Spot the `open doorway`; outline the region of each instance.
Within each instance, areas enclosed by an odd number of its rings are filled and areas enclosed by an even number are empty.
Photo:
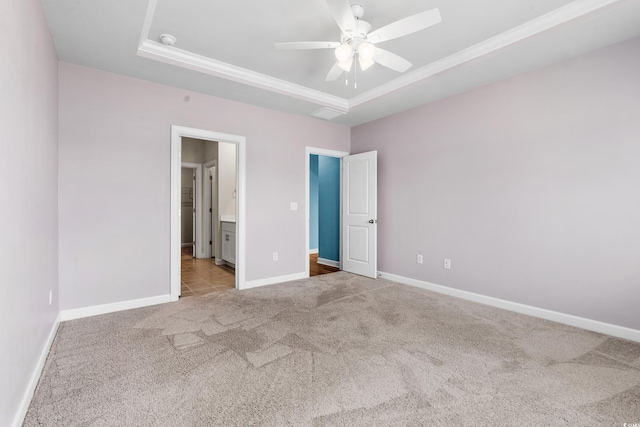
[[[245,141],[244,137],[172,125],[171,149],[171,298],[174,302],[181,296],[197,296],[239,287],[244,281],[244,220],[245,213],[244,190],[244,175]]]
[[[181,163],[180,248],[180,297],[202,296],[235,288],[236,222],[237,166],[236,144],[189,137],[181,137]]]
[[[307,277],[335,272],[341,270],[341,254],[342,250],[341,237],[341,221],[340,217],[341,205],[341,158],[349,153],[311,147],[307,147],[306,152],[306,236],[307,264],[306,269]]]

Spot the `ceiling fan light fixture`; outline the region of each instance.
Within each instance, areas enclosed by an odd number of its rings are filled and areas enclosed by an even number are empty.
[[[338,62],[338,66],[343,70],[347,72],[350,72],[353,62],[353,56],[351,56],[344,61],[340,61]]]
[[[346,61],[350,58],[352,58],[353,53],[353,49],[349,44],[343,43],[335,49],[335,55],[337,60],[341,63]]]
[[[375,48],[373,44],[367,42],[361,43],[358,47],[358,57],[365,61],[372,61],[374,57],[375,53]]]

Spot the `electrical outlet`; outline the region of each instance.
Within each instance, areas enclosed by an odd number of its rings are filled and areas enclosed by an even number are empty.
[[[53,297],[53,293],[51,289],[49,292],[49,305],[53,304],[52,303]]]
[[[416,259],[417,264],[423,264],[423,255],[421,254],[417,254]]]
[[[292,211],[296,211],[298,210],[298,206],[297,202],[291,202],[290,205],[290,210]]]
[[[273,261],[278,261],[278,252],[273,252]]]
[[[451,260],[449,259],[444,259],[443,266],[444,269],[451,269]]]

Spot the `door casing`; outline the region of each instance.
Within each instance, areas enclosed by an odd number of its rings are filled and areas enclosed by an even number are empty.
[[[310,158],[311,154],[341,158],[346,156],[350,153],[346,152],[328,149],[307,146],[305,149],[305,252],[305,278],[310,276],[309,258],[310,256],[309,243],[310,239],[309,238],[310,229],[309,225],[310,217]],[[340,257],[342,257],[342,232],[340,232]],[[340,223],[340,230],[342,229],[342,225]],[[340,203],[342,203],[342,198],[340,198]]]
[[[180,295],[180,267],[181,247],[180,234],[181,158],[182,137],[187,137],[211,141],[219,141],[236,144],[237,148],[237,173],[236,222],[237,229],[236,236],[236,266],[235,285],[236,289],[243,289],[246,282],[246,152],[246,137],[201,129],[171,125],[171,141],[170,164],[171,171],[170,182],[171,186],[170,201],[170,301],[177,301]]]

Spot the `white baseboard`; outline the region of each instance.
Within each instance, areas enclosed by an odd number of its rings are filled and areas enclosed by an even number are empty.
[[[322,258],[318,258],[317,263],[320,264],[334,267],[339,268],[341,267],[339,261],[336,261]]]
[[[99,305],[61,311],[61,321],[65,321],[120,311],[137,308],[160,304],[170,302],[171,298],[170,294],[153,297],[139,299]]]
[[[304,272],[288,275],[274,277],[250,281],[245,282],[239,289],[244,290],[273,284],[286,282],[308,278],[308,275]]]
[[[47,358],[57,332],[61,319],[61,314],[59,312],[38,358],[36,365],[33,370],[25,391],[20,403],[20,405],[11,425],[14,427],[20,427],[23,423],[38,383]]]
[[[309,249],[309,254],[317,254],[319,253],[319,249],[317,248],[313,249]]]
[[[527,305],[478,294],[418,280],[383,272],[378,272],[381,278],[459,298],[532,316],[580,328],[613,336],[637,342],[640,342],[640,330],[633,329],[567,314]]]

